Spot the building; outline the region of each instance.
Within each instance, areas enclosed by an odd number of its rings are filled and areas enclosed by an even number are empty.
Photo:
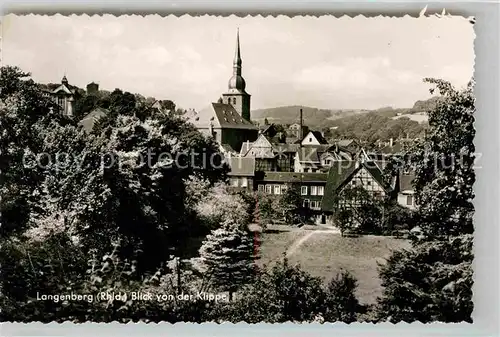
[[[298,123],[293,123],[295,124],[291,124],[288,129],[288,135],[292,138],[301,139],[301,141],[304,137],[303,136],[307,134],[309,131],[309,130],[308,126],[302,125],[302,129],[301,130],[301,125]]]
[[[324,212],[322,212],[322,201],[325,190],[325,186],[327,181],[327,175],[323,173],[306,173],[284,172],[257,172],[255,176],[255,184],[259,192],[274,195],[280,195],[285,193],[286,189],[293,185],[297,186],[300,191],[300,194],[304,208],[310,210],[312,216],[315,221],[319,223],[326,223],[326,216]]]
[[[309,131],[306,135],[301,141],[301,145],[324,145],[329,143],[327,141],[319,131]]]
[[[414,173],[406,173],[402,172],[404,173],[399,174],[396,181],[397,200],[398,204],[408,208],[414,210],[416,209],[415,196],[415,191],[412,183],[415,177]]]
[[[330,215],[335,214],[337,205],[336,201],[342,191],[348,188],[361,187],[370,194],[373,198],[382,199],[386,197],[393,198],[395,193],[395,189],[390,184],[384,180],[382,170],[379,166],[376,161],[366,160],[351,160],[347,161],[338,161],[329,169],[327,182],[325,188],[325,193],[322,204],[322,211]],[[346,202],[343,199],[338,202]],[[351,207],[356,205],[347,205]]]
[[[233,63],[233,75],[230,79],[228,85],[228,90],[217,103],[211,103],[207,108],[203,109],[188,119],[199,131],[214,138],[220,144],[225,144],[229,146],[238,153],[241,150],[242,144],[247,141],[255,141],[258,136],[258,127],[251,123],[250,118],[250,96],[245,90],[246,84],[242,76],[242,65],[239,40],[239,34],[238,32],[235,56]]]
[[[295,172],[328,172],[328,170],[336,161],[353,160],[353,156],[350,152],[336,145],[326,144],[321,144],[319,145],[314,145],[302,146],[296,151],[294,159],[294,168]]]
[[[99,91],[99,85],[97,83],[93,82],[92,82],[88,84],[87,83],[86,90],[87,94],[90,95],[94,95],[98,93]]]
[[[233,75],[230,79],[228,83],[228,91],[222,95],[222,102],[233,106],[238,113],[246,120],[251,122],[250,111],[250,96],[245,90],[246,86],[246,82],[242,76],[242,62],[240,50],[239,31],[237,33],[237,37],[235,54],[233,62]]]
[[[62,114],[68,116],[73,116],[75,100],[78,98],[79,94],[77,88],[74,86],[70,85],[66,76],[62,77],[61,84],[54,88],[50,85],[43,91],[47,96],[51,97],[54,101],[59,107]]]
[[[227,160],[230,167],[230,172],[228,173],[229,181],[230,186],[239,190],[254,190],[255,166],[255,158],[230,157]]]
[[[108,110],[103,108],[97,107],[89,113],[81,120],[77,124],[81,125],[86,132],[91,132],[96,122],[101,118],[106,116],[109,112]]]

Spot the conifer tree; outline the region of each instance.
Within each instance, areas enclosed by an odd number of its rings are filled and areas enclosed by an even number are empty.
[[[253,239],[249,231],[242,226],[227,219],[221,228],[212,231],[207,237],[200,249],[200,255],[213,286],[222,291],[229,291],[231,300],[235,291],[242,285],[250,281],[255,271],[255,259]]]

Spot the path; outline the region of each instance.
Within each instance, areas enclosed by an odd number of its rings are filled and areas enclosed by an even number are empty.
[[[332,233],[339,234],[340,232],[337,228],[324,225],[320,226],[324,228],[329,228],[326,230],[312,230],[304,236],[296,240],[289,248],[286,253],[286,257],[288,257],[292,255],[297,251],[300,246],[316,233],[327,233],[331,234]]]

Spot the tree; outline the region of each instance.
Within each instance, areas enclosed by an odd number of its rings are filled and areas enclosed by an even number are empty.
[[[45,144],[39,132],[40,128],[49,128],[48,125],[70,125],[74,123],[69,119],[54,112],[55,108],[54,102],[44,95],[39,85],[31,79],[29,74],[16,67],[0,67],[0,164],[1,176],[0,193],[2,197],[0,201],[0,209],[2,216],[2,226],[0,226],[0,232],[2,236],[23,232],[30,223],[31,214],[42,210],[36,205],[39,198],[39,186],[44,177],[40,166],[35,162],[28,165],[25,161],[43,153]]]
[[[285,258],[278,262],[269,270],[265,269],[256,277],[255,281],[247,287],[235,304],[233,315],[231,320],[235,322],[244,320],[249,323],[257,323],[261,322],[272,323],[280,323],[289,321],[298,322],[311,322],[324,311],[325,292],[321,285],[322,282],[320,278],[312,276],[296,265],[292,267]]]
[[[357,314],[360,310],[360,306],[355,294],[357,286],[357,281],[348,271],[343,271],[330,281],[327,287],[326,293],[324,320],[330,322],[341,321],[346,323],[350,323],[357,320]]]
[[[231,301],[233,299],[233,295],[238,289],[242,285],[252,280],[255,269],[255,262],[253,239],[251,234],[246,227],[229,220],[224,222],[222,227],[213,231],[206,239],[200,249],[200,256],[206,268],[208,274],[214,287],[220,290],[229,292]]]
[[[474,209],[472,204],[473,192],[472,187],[475,177],[473,169],[474,155],[473,139],[475,134],[473,115],[475,111],[472,81],[465,89],[457,90],[444,80],[426,79],[428,83],[435,85],[441,95],[434,109],[429,112],[429,131],[421,144],[416,147],[411,161],[404,164],[414,166],[417,175],[414,181],[418,210],[412,220],[421,230],[421,235],[413,237],[413,249],[394,253],[389,259],[388,263],[380,268],[382,283],[385,287],[383,295],[378,302],[378,317],[393,322],[418,320],[423,322],[438,321],[451,322],[472,321],[471,315],[473,307],[472,296],[472,235],[473,230],[472,217]]]
[[[279,208],[284,217],[286,222],[291,224],[295,224],[301,220],[301,215],[305,216],[304,212],[302,205],[302,199],[300,195],[300,186],[297,184],[288,184],[286,189],[284,193],[279,200]]]
[[[203,198],[198,201],[194,206],[194,208],[199,215],[207,228],[214,229],[220,226],[224,221],[228,220],[239,223],[246,226],[250,221],[250,214],[243,198],[239,195],[229,191],[227,185],[219,183],[207,190]]]

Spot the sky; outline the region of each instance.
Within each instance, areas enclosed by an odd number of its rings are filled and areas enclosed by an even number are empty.
[[[116,88],[160,99],[172,99],[180,108],[200,110],[218,99],[227,89],[227,83],[232,74],[232,64],[236,41],[236,32],[239,27],[242,61],[242,74],[246,81],[247,92],[252,95],[251,109],[298,105],[329,109],[373,109],[390,106],[397,108],[412,107],[415,101],[430,97],[428,84],[423,83],[423,77],[433,77],[447,80],[458,87],[464,87],[473,75],[474,59],[474,29],[468,20],[462,17],[396,18],[385,17],[367,18],[360,16],[354,18],[326,16],[320,17],[225,17],[203,16],[199,17],[121,16],[15,16],[11,14],[3,18],[2,27],[3,44],[1,57],[3,65],[15,65],[31,73],[34,80],[43,83],[58,83],[66,73],[69,83],[83,88],[92,81],[99,83],[101,89],[112,91]]]

